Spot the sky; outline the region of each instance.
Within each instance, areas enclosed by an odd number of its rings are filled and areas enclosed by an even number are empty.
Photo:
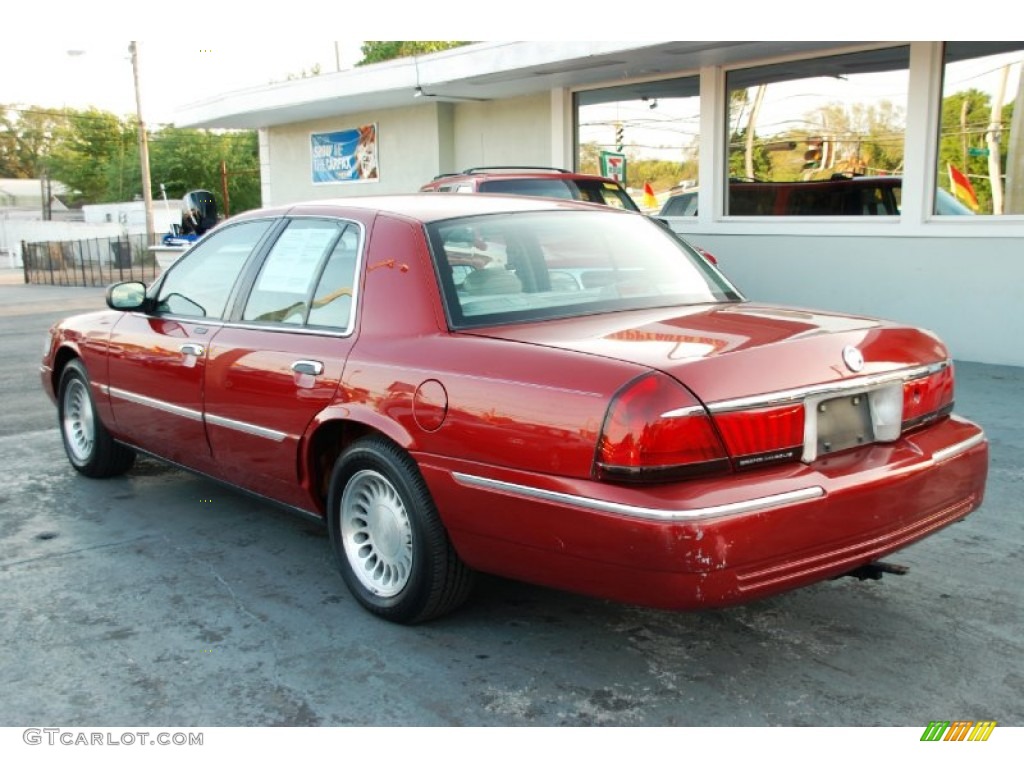
[[[339,61],[342,69],[349,68],[361,58],[360,41],[335,41],[300,40],[259,46],[237,40],[199,41],[194,38],[169,36],[138,40],[138,63],[143,120],[150,126],[174,122],[175,108],[231,91],[283,81],[319,64],[322,72],[335,71]],[[92,106],[120,115],[135,115],[136,102],[128,40],[97,39],[83,36],[18,44],[10,39],[0,45],[0,104],[82,109]]]

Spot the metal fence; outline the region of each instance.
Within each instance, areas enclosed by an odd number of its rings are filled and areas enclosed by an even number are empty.
[[[69,241],[21,242],[25,283],[74,286],[102,286],[121,281],[134,280],[151,283],[160,271],[154,253],[147,248],[146,235],[123,235],[117,238],[103,238]]]

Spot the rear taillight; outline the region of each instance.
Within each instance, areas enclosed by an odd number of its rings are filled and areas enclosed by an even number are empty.
[[[779,406],[719,413],[715,415],[715,421],[736,468],[741,469],[796,459],[802,454],[804,439],[804,404],[799,403]]]
[[[933,373],[906,381],[903,386],[903,404],[901,428],[905,431],[929,423],[950,413],[953,407],[954,385],[954,375],[952,363]]]
[[[631,482],[659,482],[729,471],[729,460],[705,408],[683,387],[663,374],[651,373],[634,380],[616,394],[607,412],[598,445],[594,472],[599,479]]]

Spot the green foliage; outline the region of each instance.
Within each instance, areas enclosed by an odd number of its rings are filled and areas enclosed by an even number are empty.
[[[46,158],[65,120],[63,113],[49,110],[34,106],[16,110],[0,106],[0,178],[16,178],[25,179],[42,177],[47,171]]]
[[[68,110],[63,124],[55,131],[53,143],[45,159],[51,177],[60,181],[84,200],[91,202],[105,202],[126,199],[117,195],[121,190],[109,188],[109,168],[122,164],[126,151],[138,153],[135,125],[124,123],[112,114],[95,109],[81,111]]]
[[[628,165],[629,177],[627,181],[629,186],[635,189],[642,189],[644,184],[649,183],[657,194],[679,185],[682,180],[696,180],[698,176],[698,164],[696,159],[691,159],[680,162],[667,160],[634,160],[629,161]]]
[[[33,178],[46,174],[68,187],[80,203],[92,203],[126,201],[142,197],[137,120],[133,118],[121,119],[110,113],[94,109],[54,111],[33,107],[28,109],[0,111],[0,177]],[[255,131],[217,132],[167,126],[151,132],[148,137],[153,198],[161,199],[160,184],[164,184],[168,200],[179,200],[187,191],[206,188],[217,196],[220,210],[224,210],[221,162],[226,166],[231,213],[236,213],[260,206],[260,188],[257,135]]]
[[[151,177],[155,188],[154,196],[159,197],[159,184],[164,184],[167,197],[172,200],[180,198],[192,189],[208,189],[217,197],[219,211],[225,211],[222,187],[221,161],[226,165],[230,211],[234,214],[260,206],[260,181],[258,173],[258,143],[255,131],[229,132],[215,132],[167,127],[154,134],[150,142]]]
[[[635,190],[642,189],[645,183],[650,183],[655,192],[659,193],[678,185],[682,180],[696,180],[698,176],[698,160],[694,157],[681,161],[642,159],[632,153],[627,153],[627,177],[625,185]],[[580,145],[578,168],[581,173],[600,175],[600,151],[608,149],[595,142],[588,142]]]
[[[969,177],[979,202],[979,213],[993,213],[992,193],[988,157],[978,152],[988,150],[987,135],[990,126],[992,105],[990,95],[974,88],[947,96],[943,101],[940,127],[939,160],[937,170],[937,186],[948,190],[950,186],[947,165],[951,164]],[[1000,168],[1006,169],[1013,109],[1014,103],[1004,105],[1001,115],[1000,158]]]
[[[729,178],[748,178],[746,163],[746,140],[747,130],[743,129],[736,132],[730,137],[729,160]],[[772,177],[773,170],[773,161],[772,154],[767,149],[764,141],[755,141],[752,148],[752,156],[753,178],[761,180],[777,180]]]
[[[470,41],[364,41],[361,47],[363,57],[355,66],[362,66],[415,55],[433,53],[461,46],[468,45]]]
[[[286,76],[286,81],[290,81],[304,79],[319,76],[322,72],[321,65],[317,63],[311,66],[309,70],[304,68],[298,73],[288,73]]]

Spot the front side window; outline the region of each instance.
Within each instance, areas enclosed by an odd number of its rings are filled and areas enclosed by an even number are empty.
[[[157,311],[180,316],[218,319],[223,317],[230,294],[248,258],[273,223],[269,220],[259,220],[224,226],[212,231],[191,250],[172,266],[161,283],[157,299]]]
[[[737,301],[741,297],[725,278],[669,231],[648,217],[611,211],[565,211],[525,212],[462,218],[428,225],[428,233],[451,324],[457,328],[501,323],[530,321],[632,309]]]
[[[848,189],[834,194],[821,191],[799,192],[799,182],[837,182],[860,177],[898,177],[902,175],[909,71],[909,48],[904,46],[730,71],[727,75],[728,110],[728,169],[726,213],[732,215],[829,215],[894,214],[899,212],[881,200],[863,199],[859,205],[837,200],[849,201]],[[761,183],[755,205],[745,183]],[[802,205],[788,205],[784,199],[792,194],[802,198]],[[805,204],[814,199],[822,201],[820,211]]]
[[[1021,42],[949,42],[944,45],[943,83],[936,186],[935,213],[940,216],[980,214],[987,215],[1024,214],[1024,127],[1020,111],[1015,109],[1024,93],[1021,75],[1024,46]]]

